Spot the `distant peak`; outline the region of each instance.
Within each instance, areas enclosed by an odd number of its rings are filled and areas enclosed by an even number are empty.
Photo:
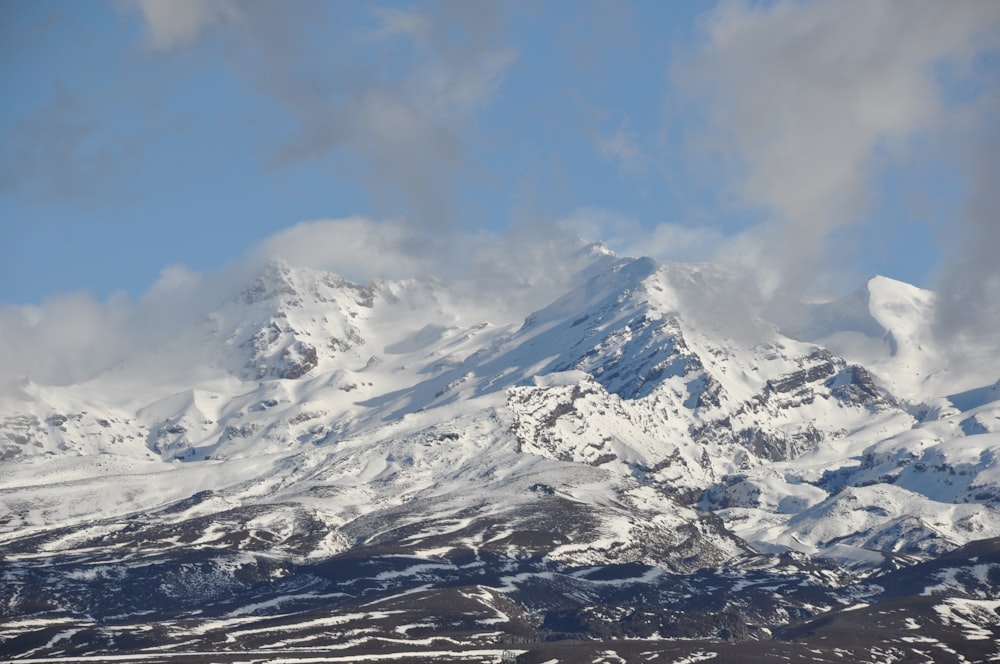
[[[273,272],[287,273],[291,271],[291,267],[286,260],[279,256],[275,255],[268,259],[263,270],[264,273]]]
[[[655,259],[648,257],[633,258],[629,257],[620,259],[610,266],[610,272],[620,274],[627,278],[641,280],[653,275],[660,268],[660,264]]]
[[[892,278],[887,276],[876,274],[871,277],[865,282],[865,286],[870,289],[900,289],[912,291],[923,291],[926,290],[904,281]]]
[[[296,296],[297,292],[292,277],[292,269],[286,261],[279,257],[272,257],[265,264],[260,273],[251,285],[244,289],[240,295],[239,299],[248,304],[269,300],[283,296]]]
[[[870,294],[881,292],[886,290],[908,285],[903,282],[881,275],[877,274],[867,278],[861,288]]]
[[[933,296],[931,292],[908,283],[881,275],[875,275],[867,280],[860,290],[865,294],[870,304],[876,306],[893,302],[924,303],[929,303]]]

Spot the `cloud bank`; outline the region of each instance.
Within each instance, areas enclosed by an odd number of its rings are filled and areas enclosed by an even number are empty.
[[[970,119],[973,124],[961,137],[966,195],[954,224],[943,231],[949,254],[937,277],[938,313],[936,328],[938,335],[948,341],[957,358],[962,358],[964,349],[971,345],[985,346],[990,354],[981,360],[996,363],[1000,347],[1000,124],[996,120],[1000,115],[1000,86],[994,86],[992,95],[980,101],[983,108]],[[981,358],[971,357],[974,362]]]
[[[271,258],[280,257],[294,266],[334,272],[361,284],[376,278],[403,279],[420,278],[437,283],[443,295],[455,302],[471,324],[487,321],[497,324],[519,323],[526,315],[563,294],[593,259],[581,240],[570,231],[544,225],[519,229],[501,236],[486,232],[431,235],[404,222],[352,218],[303,222],[270,236],[239,260],[214,273],[201,274],[177,265],[164,269],[156,283],[136,301],[119,294],[101,302],[83,291],[50,298],[38,305],[0,307],[0,380],[26,376],[41,384],[67,384],[90,379],[146,352],[192,334],[200,320],[232,299],[256,277]],[[174,359],[179,363],[191,358],[183,353]],[[176,371],[184,368],[173,366],[162,370]]]
[[[682,56],[672,71],[674,83],[704,114],[704,124],[691,148],[719,158],[735,206],[758,211],[764,222],[739,236],[717,256],[728,263],[743,263],[758,275],[766,291],[809,282],[823,267],[830,268],[834,233],[864,219],[882,168],[894,159],[906,160],[908,143],[929,134],[952,133],[957,101],[946,93],[944,67],[962,68],[1000,45],[1000,5],[980,2],[869,2],[849,0],[839,2],[722,3],[702,19],[703,43],[695,52]],[[966,108],[972,113],[984,113],[985,109]]]

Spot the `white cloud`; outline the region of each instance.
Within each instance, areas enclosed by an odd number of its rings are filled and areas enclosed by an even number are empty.
[[[817,270],[817,261],[832,231],[858,220],[867,203],[879,152],[890,154],[920,133],[943,130],[951,117],[936,67],[942,62],[963,62],[997,45],[1000,32],[1000,4],[984,2],[871,2],[848,0],[755,4],[725,1],[703,19],[705,43],[675,70],[675,80],[701,103],[706,125],[701,149],[717,151],[729,161],[732,190],[742,205],[769,211],[775,231],[760,234],[769,243],[761,257],[791,282]]]
[[[0,309],[0,372],[7,379],[26,374],[33,378],[68,383],[90,377],[94,365],[108,366],[122,358],[122,349],[118,346],[116,337],[106,333],[121,325],[129,315],[127,303],[121,298],[113,298],[105,303],[99,303],[87,294],[82,292],[65,294],[50,298],[40,305],[18,306],[5,306]]]
[[[517,323],[528,313],[547,304],[567,290],[592,258],[584,251],[582,241],[571,233],[546,224],[518,229],[501,237],[488,232],[437,234],[397,221],[378,221],[355,217],[303,222],[272,235],[238,261],[212,274],[200,274],[180,265],[165,267],[156,283],[136,301],[117,295],[102,303],[85,292],[67,294],[48,299],[40,305],[0,306],[0,382],[26,375],[39,384],[66,384],[88,380],[123,363],[143,356],[143,370],[162,373],[192,371],[206,362],[198,322],[249,286],[269,258],[281,257],[294,266],[334,272],[361,284],[376,278],[422,278],[439,282],[445,297],[454,300],[471,324],[486,321],[496,324]],[[142,354],[182,339],[166,356]],[[150,365],[149,362],[169,362],[169,366]]]
[[[365,282],[375,278],[428,278],[442,283],[470,314],[495,323],[512,322],[545,305],[566,290],[589,259],[579,253],[583,243],[578,234],[563,225],[538,224],[517,228],[503,235],[484,231],[465,233],[431,233],[420,227],[394,220],[376,221],[360,217],[346,219],[320,220],[299,223],[270,237],[251,253],[249,260],[256,265],[271,257],[279,256],[293,265],[330,271],[359,282]]]
[[[51,297],[37,305],[0,305],[0,394],[7,388],[2,382],[24,376],[40,384],[70,384],[91,379],[175,338],[182,333],[198,335],[196,325],[200,318],[236,294],[254,272],[252,262],[245,261],[229,266],[212,275],[202,275],[182,266],[171,266],[163,270],[157,282],[136,302],[120,293],[100,302],[87,292],[66,293]],[[179,371],[196,367],[200,358],[181,353],[166,358],[172,366],[161,368]],[[148,367],[155,373],[161,367]]]
[[[166,50],[182,46],[196,39],[203,30],[215,24],[238,19],[241,15],[241,9],[236,0],[134,0],[134,5],[142,13],[148,33],[150,47],[155,50]]]
[[[430,240],[427,236],[416,233],[412,227],[397,221],[373,221],[359,216],[345,219],[300,222],[267,238],[250,255],[256,262],[277,256],[296,266],[332,271],[354,280],[365,281],[378,277],[402,278],[429,274],[435,269],[434,253],[426,245]]]
[[[710,260],[717,255],[720,247],[728,240],[720,230],[709,226],[692,227],[674,223],[662,223],[651,226],[644,225],[632,217],[613,211],[597,208],[579,208],[568,216],[557,221],[556,225],[565,232],[590,240],[603,242],[619,255],[636,257],[647,256],[658,259],[685,262]]]

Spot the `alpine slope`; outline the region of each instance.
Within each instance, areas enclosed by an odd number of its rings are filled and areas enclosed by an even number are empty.
[[[383,661],[499,661],[503,651],[520,662],[659,661],[989,661],[1000,656],[1000,348],[953,348],[936,334],[934,293],[877,276],[843,299],[755,308],[740,300],[738,277],[716,266],[618,257],[597,243],[580,247],[581,272],[568,292],[519,321],[489,320],[490,302],[475,302],[434,279],[379,280],[364,284],[274,259],[181,333],[128,354],[111,368],[74,384],[42,384],[27,376],[0,376],[0,656],[11,661],[286,662]],[[955,370],[957,351],[980,359]]]

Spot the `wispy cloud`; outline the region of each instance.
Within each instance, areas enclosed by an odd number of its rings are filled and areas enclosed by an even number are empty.
[[[434,238],[400,221],[374,221],[361,216],[342,219],[306,221],[296,224],[269,237],[251,252],[250,260],[260,263],[272,257],[279,257],[296,266],[333,271],[353,280],[366,281],[377,277],[404,278],[429,274],[435,270],[437,248],[427,247]]]
[[[294,265],[330,271],[363,282],[379,277],[400,279],[418,277],[435,280],[472,316],[494,323],[514,322],[563,293],[591,259],[582,250],[586,229],[562,223],[522,225],[500,235],[486,230],[435,234],[399,220],[377,221],[361,217],[343,219],[319,220],[299,223],[270,237],[251,253],[246,260],[258,265],[271,256],[279,256]]]
[[[132,0],[131,4],[142,13],[147,28],[150,49],[165,50],[182,46],[196,39],[203,31],[216,24],[238,19],[241,15],[241,9],[237,0]]]
[[[146,0],[135,3],[147,27],[150,47],[164,52],[202,49],[201,39],[212,33],[221,36],[226,64],[244,81],[278,105],[292,130],[272,143],[273,151],[263,161],[277,167],[316,162],[333,166],[329,172],[364,184],[381,211],[439,224],[455,212],[455,185],[477,169],[467,141],[477,113],[491,103],[517,53],[503,38],[504,19],[495,6],[486,3],[448,2],[421,5],[419,10],[299,2],[291,13],[284,4],[271,2],[211,3]],[[368,29],[358,29],[359,17],[340,22],[339,12],[369,12]]]
[[[382,7],[373,7],[372,11],[379,22],[379,26],[369,34],[372,39],[381,39],[401,36],[405,36],[415,39],[425,39],[432,31],[432,27],[426,17],[416,12],[410,12],[394,8]]]
[[[362,284],[379,277],[394,279],[422,278],[437,284],[441,298],[453,302],[465,325],[485,322],[504,324],[520,322],[526,314],[549,303],[570,287],[593,258],[582,250],[583,242],[570,230],[546,224],[516,229],[501,236],[485,231],[435,234],[401,221],[355,217],[302,222],[270,236],[238,260],[213,273],[199,273],[178,265],[165,268],[154,285],[136,301],[118,294],[102,302],[84,291],[59,295],[34,306],[0,305],[0,394],[6,386],[2,382],[25,375],[40,384],[68,384],[86,380],[144,355],[143,362],[169,362],[162,368],[144,366],[145,371],[194,371],[209,361],[197,324],[209,313],[218,309],[252,282],[268,260],[278,256],[294,266],[330,271]],[[170,353],[159,358],[143,354],[179,340]]]
[[[93,164],[107,161],[107,154],[97,142],[100,138],[95,120],[76,96],[65,90],[58,90],[50,102],[16,123],[0,149],[0,191],[28,190],[40,198],[53,192],[60,196],[75,200],[88,194],[100,172]]]
[[[936,330],[954,352],[956,361],[964,359],[976,362],[980,359],[968,351],[970,345],[983,345],[991,351],[984,361],[996,362],[996,353],[1000,348],[1000,259],[997,252],[1000,247],[1000,125],[996,120],[1000,115],[1000,78],[995,71],[994,85],[990,93],[979,100],[977,109],[959,135],[966,196],[962,207],[954,221],[941,231],[942,243],[948,251],[947,258],[940,271],[936,285],[939,303]]]
[[[662,260],[686,262],[707,260],[714,257],[719,248],[728,240],[718,228],[710,226],[686,226],[682,224],[667,222],[653,225],[643,224],[637,219],[615,211],[591,207],[578,209],[553,223],[565,233],[603,242],[620,255],[636,257],[647,256]]]
[[[724,2],[703,18],[704,43],[674,69],[674,81],[696,100],[704,115],[704,132],[696,146],[722,156],[736,201],[767,216],[770,229],[753,233],[765,240],[764,261],[775,267],[785,283],[800,281],[816,270],[832,233],[861,219],[869,201],[880,155],[890,154],[923,132],[943,130],[951,114],[938,75],[941,62],[967,60],[996,45],[1000,16],[1000,7],[992,3],[966,2],[955,3],[919,2],[897,3],[780,1],[766,4]]]
[[[597,142],[598,150],[604,158],[614,162],[625,172],[635,173],[642,170],[643,153],[639,143],[638,134],[630,129],[627,121],[623,120],[614,133],[609,136],[600,137]]]

